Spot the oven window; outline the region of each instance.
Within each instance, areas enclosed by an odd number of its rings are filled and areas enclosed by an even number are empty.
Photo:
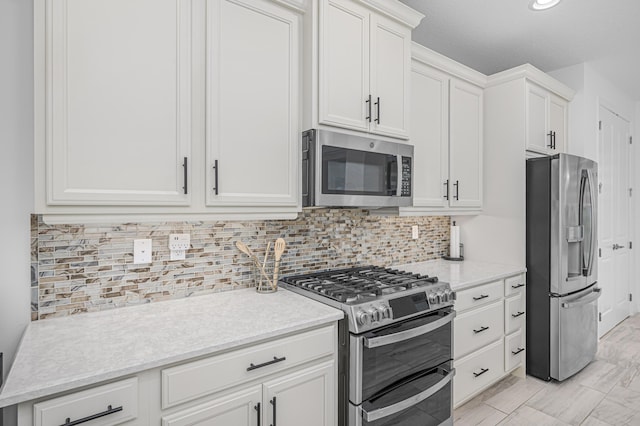
[[[372,426],[389,426],[393,425],[414,426],[433,426],[441,424],[452,417],[452,381],[449,382],[431,396],[401,411],[370,422],[363,419],[363,425]],[[427,374],[385,394],[380,397],[363,403],[363,409],[371,413],[383,408],[408,400],[438,384],[445,376],[448,371],[439,368],[432,370]]]
[[[382,196],[396,195],[397,190],[397,156],[329,146],[324,145],[322,149],[322,193],[327,194],[336,194]]]
[[[429,332],[412,338],[373,348],[363,347],[362,382],[362,400],[367,400],[383,389],[412,375],[439,365],[452,359],[452,321],[447,323]],[[371,338],[386,336],[424,326],[439,320],[450,314],[448,310],[434,312],[428,315],[395,324],[380,330],[366,333],[364,337]]]

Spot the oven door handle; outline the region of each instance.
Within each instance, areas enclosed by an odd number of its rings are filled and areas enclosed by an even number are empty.
[[[438,373],[444,375],[444,378],[428,389],[422,392],[404,400],[389,406],[374,410],[369,412],[362,408],[362,417],[368,422],[373,422],[397,413],[413,406],[429,398],[439,391],[449,383],[451,382],[455,373],[455,369],[448,371],[442,368],[438,368]]]
[[[429,333],[451,322],[456,315],[455,311],[451,311],[444,316],[444,317],[433,322],[422,326],[393,334],[372,338],[364,337],[363,342],[364,346],[368,348],[374,348],[400,342]]]

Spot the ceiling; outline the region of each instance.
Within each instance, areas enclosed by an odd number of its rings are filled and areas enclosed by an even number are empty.
[[[564,0],[557,6],[548,10],[535,12],[529,9],[529,0],[401,0],[402,2],[423,13],[425,17],[413,33],[413,40],[487,75],[527,63],[547,72],[583,62],[590,62],[597,71],[611,81],[621,90],[627,93],[632,100],[640,100],[640,0]]]

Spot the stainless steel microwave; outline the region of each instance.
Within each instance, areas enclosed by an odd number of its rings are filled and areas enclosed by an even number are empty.
[[[410,206],[412,202],[413,145],[382,141],[370,138],[349,135],[325,130],[310,129],[302,133],[302,197],[303,207],[322,206],[361,207],[381,207]]]

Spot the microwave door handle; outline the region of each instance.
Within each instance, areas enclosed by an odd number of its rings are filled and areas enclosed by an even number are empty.
[[[439,391],[452,381],[453,377],[455,374],[455,369],[448,371],[442,368],[438,368],[438,374],[444,375],[444,378],[428,389],[418,394],[412,396],[404,400],[389,406],[367,412],[363,407],[362,409],[362,417],[368,422],[374,422],[407,409],[429,398]]]
[[[397,181],[396,196],[399,196],[398,197],[402,195],[401,188],[402,190],[402,169],[403,171],[402,157],[401,155],[397,155]]]
[[[373,348],[383,346],[400,342],[426,334],[435,330],[451,322],[456,315],[456,312],[449,312],[443,317],[431,323],[422,326],[396,333],[379,337],[371,338],[363,337],[363,345],[368,348]]]

